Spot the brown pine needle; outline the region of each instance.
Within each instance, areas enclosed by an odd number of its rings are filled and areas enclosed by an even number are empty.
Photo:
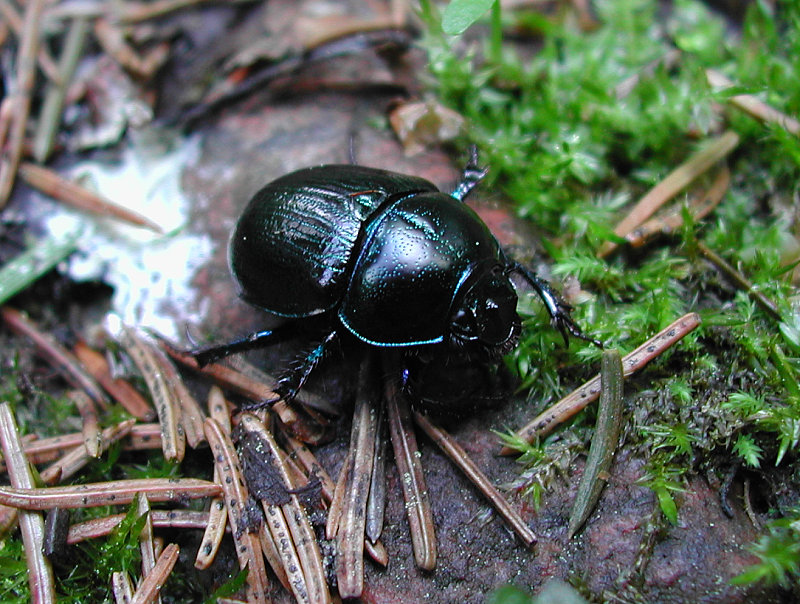
[[[26,6],[19,51],[15,69],[16,81],[12,89],[13,102],[12,106],[14,114],[9,128],[8,147],[0,148],[0,210],[8,203],[22,155],[36,74],[36,59],[40,44],[40,26],[42,22],[43,0],[30,0]]]
[[[41,604],[56,601],[53,569],[43,553],[44,537],[44,519],[40,513],[23,511],[18,515],[28,570],[28,577],[32,601]],[[23,453],[15,418],[8,403],[2,402],[0,406],[0,442],[8,467],[9,480],[14,487],[20,490],[32,489],[35,483],[28,461]]]
[[[50,485],[63,481],[71,477],[81,470],[90,460],[90,456],[85,446],[77,446],[40,473],[43,483]],[[98,439],[98,457],[104,453],[110,445],[129,434],[133,427],[135,420],[130,419],[103,430]]]
[[[352,424],[347,473],[347,484],[337,532],[337,546],[336,571],[339,592],[342,598],[357,598],[361,596],[364,585],[364,570],[363,563],[366,511],[372,472],[375,432],[377,428],[377,407],[381,402],[376,386],[376,378],[374,355],[368,355],[360,368],[359,383]]]
[[[93,192],[47,168],[29,162],[25,162],[19,165],[19,174],[30,186],[55,199],[71,206],[99,216],[112,218],[125,222],[134,226],[147,228],[157,233],[163,233],[161,227],[140,214],[119,205],[99,194]]]
[[[701,150],[694,154],[685,162],[676,168],[644,196],[639,201],[630,211],[628,215],[618,224],[614,231],[617,236],[622,237],[626,236],[654,214],[657,210],[699,176],[730,153],[739,144],[739,137],[734,131],[727,131],[716,140],[712,141]],[[618,245],[614,242],[606,241],[597,252],[597,256],[602,258],[614,251]]]
[[[167,479],[155,478],[153,479],[134,479],[69,486],[44,488],[17,488],[0,486],[0,504],[27,510],[47,510],[55,507],[74,508],[95,507],[109,505],[129,505],[138,493],[145,493],[151,502],[182,502],[188,499],[196,499],[220,495],[222,491],[221,487],[213,482],[197,479]]]
[[[196,448],[205,441],[203,421],[204,423],[205,415],[196,399],[189,391],[174,365],[161,348],[154,345],[147,347],[153,355],[153,359],[165,377],[168,386],[171,390],[173,399],[178,406],[180,419],[187,441],[192,448]]]
[[[655,216],[632,231],[625,237],[632,247],[640,247],[653,237],[659,234],[668,234],[674,232],[682,227],[684,222],[680,205],[672,209],[670,213],[663,216]],[[701,220],[706,216],[720,203],[730,183],[730,170],[724,165],[709,189],[693,199],[688,208],[689,212],[695,222]]]
[[[306,601],[312,604],[329,604],[332,600],[327,585],[324,565],[316,536],[297,494],[290,494],[288,503],[279,505],[288,526],[302,572],[297,575],[299,581],[291,580],[292,589],[299,601]],[[303,477],[303,484],[297,481],[294,474],[283,460],[288,457],[279,447],[273,436],[260,419],[250,413],[245,413],[240,416],[240,426],[245,430],[257,434],[260,440],[269,450],[273,467],[279,474],[283,483],[292,491],[307,484],[307,480]],[[287,568],[288,573],[292,578],[292,572]],[[261,506],[268,505],[263,500]]]
[[[436,567],[437,547],[431,508],[408,404],[400,392],[396,380],[387,380],[385,390],[385,402],[395,460],[403,489],[416,564],[422,570],[432,570]]]
[[[197,569],[206,569],[213,563],[222,541],[227,523],[227,511],[222,498],[213,498],[209,505],[208,522],[194,564]],[[218,386],[214,385],[210,389],[208,397],[208,406],[210,417],[215,420],[226,434],[230,434],[231,429],[230,414],[227,402]],[[218,468],[214,467],[214,482],[220,483],[221,479]]]
[[[151,604],[158,601],[159,592],[168,579],[177,560],[180,552],[178,545],[174,544],[170,544],[163,550],[151,572],[144,578],[131,599],[131,604]]]
[[[208,417],[205,421],[205,435],[213,454],[215,467],[219,470],[228,519],[230,523],[240,568],[248,568],[247,583],[248,602],[266,604],[269,600],[264,559],[258,534],[249,531],[247,509],[249,497],[236,450],[229,437],[214,419]],[[283,576],[282,583],[289,588],[281,566],[275,569],[279,577]]]
[[[126,572],[114,572],[112,575],[112,591],[116,604],[130,604],[134,592],[132,583],[129,576]]]
[[[192,354],[178,349],[163,338],[159,337],[159,342],[168,355],[182,365],[207,376],[223,387],[228,388],[256,402],[274,399],[278,396],[269,386],[253,379],[243,373],[220,363],[212,363],[200,368]],[[281,400],[269,407],[291,431],[304,442],[311,444],[319,444],[325,435],[325,430],[306,416],[301,415],[284,401]]]
[[[207,526],[209,519],[209,514],[204,512],[176,509],[178,510],[154,510],[150,512],[154,528],[203,529]],[[109,516],[88,520],[71,526],[67,536],[67,544],[73,544],[90,539],[103,537],[109,535],[125,518],[127,514],[116,514]]]
[[[542,413],[516,433],[516,437],[531,444],[538,438],[547,434],[559,425],[583,409],[599,397],[600,391],[600,374],[590,380]],[[628,377],[645,366],[649,362],[664,352],[701,324],[699,315],[692,312],[681,317],[623,358],[624,377]],[[501,455],[514,455],[518,450],[505,445],[501,450]]]
[[[144,378],[152,397],[162,431],[161,435],[163,452],[166,459],[175,462],[179,462],[183,459],[185,452],[185,434],[180,420],[182,412],[179,404],[175,399],[175,394],[169,383],[168,378],[159,364],[151,346],[132,329],[125,326],[122,331],[121,342]]]
[[[767,123],[776,123],[795,136],[800,135],[800,122],[793,118],[781,112],[751,94],[741,94],[730,97],[727,101],[760,121]],[[712,69],[706,69],[707,80],[712,87],[723,89],[736,85],[722,73]]]
[[[513,530],[526,546],[530,547],[537,541],[536,537],[524,521],[482,471],[478,467],[451,435],[441,428],[432,424],[428,418],[418,412],[414,412],[415,421],[422,429],[479,490],[487,499],[508,525]]]
[[[151,515],[149,502],[145,496],[140,494],[136,498],[137,516],[145,516],[144,524],[139,535],[139,542],[141,557],[142,573],[142,577],[146,578],[153,570],[156,564],[156,554],[154,545],[153,524]]]
[[[0,308],[0,318],[16,333],[26,337],[33,341],[39,354],[55,368],[69,383],[87,393],[98,406],[105,411],[108,407],[107,398],[97,383],[88,373],[76,357],[57,342],[52,336],[41,331],[25,314],[10,307],[5,306]]]
[[[156,416],[155,411],[146,400],[132,385],[123,379],[114,377],[104,355],[94,350],[83,342],[77,342],[73,348],[75,355],[81,362],[86,369],[112,398],[124,407],[126,411],[138,419],[145,421],[152,421]]]
[[[99,427],[97,410],[90,397],[80,390],[69,391],[67,396],[75,405],[82,420],[82,424],[83,444],[88,455],[95,458],[99,458],[101,454],[101,449],[102,437]]]
[[[36,53],[37,57],[38,66],[51,82],[58,84],[62,82],[61,73],[55,61],[46,48],[40,47]],[[8,0],[0,0],[0,10],[3,20],[17,37],[23,36],[23,19],[12,3]]]

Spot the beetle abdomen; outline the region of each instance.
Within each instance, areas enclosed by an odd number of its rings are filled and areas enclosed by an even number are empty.
[[[335,307],[344,294],[347,283],[346,272],[363,224],[387,199],[427,190],[437,190],[433,184],[423,179],[359,166],[342,165],[302,169],[273,181],[255,195],[243,213],[232,236],[230,256],[232,272],[240,285],[243,297],[249,302],[281,316],[302,317],[317,314]]]
[[[366,227],[366,233],[339,311],[340,320],[352,332],[367,343],[383,346],[404,346],[440,342],[449,331],[453,304],[463,293],[460,287],[468,281],[474,268],[484,269],[501,262],[498,243],[486,226],[468,206],[441,192],[437,191],[417,194],[396,201],[375,217]]]

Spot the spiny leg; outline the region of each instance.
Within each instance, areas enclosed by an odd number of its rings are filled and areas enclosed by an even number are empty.
[[[261,401],[245,407],[249,409],[258,408],[283,400],[289,403],[294,399],[305,384],[310,375],[323,359],[332,345],[338,338],[338,332],[333,330],[317,345],[311,350],[303,355],[280,377],[274,390],[277,396],[273,399]]]
[[[468,194],[472,191],[488,172],[488,168],[481,168],[478,164],[478,153],[476,145],[472,145],[470,149],[470,158],[462,173],[461,179],[455,189],[450,195],[460,201],[464,201]]]
[[[550,315],[553,324],[560,332],[568,345],[568,336],[570,335],[589,342],[600,348],[604,348],[602,342],[583,333],[579,326],[575,323],[570,314],[572,307],[563,300],[552,288],[548,283],[522,264],[515,262],[510,262],[506,269],[508,273],[515,272],[523,277],[535,290],[545,305]]]

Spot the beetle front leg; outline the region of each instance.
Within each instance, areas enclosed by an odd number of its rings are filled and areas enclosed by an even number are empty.
[[[478,153],[476,145],[472,145],[470,149],[470,158],[462,173],[461,179],[455,189],[450,195],[460,201],[464,201],[467,196],[487,174],[488,168],[481,168],[478,164]]]
[[[549,283],[541,278],[525,266],[517,262],[510,262],[506,269],[508,273],[514,272],[522,276],[525,280],[536,292],[545,305],[551,317],[552,324],[560,331],[566,344],[568,344],[568,336],[570,335],[589,342],[600,348],[604,348],[602,342],[583,333],[579,326],[573,320],[570,313],[572,307],[561,298],[552,288]]]

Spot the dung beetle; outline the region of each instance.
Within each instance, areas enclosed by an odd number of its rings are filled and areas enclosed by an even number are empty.
[[[479,167],[475,149],[456,188],[449,196],[426,179],[358,165],[325,165],[301,169],[272,181],[254,195],[236,224],[230,243],[230,266],[245,301],[287,320],[276,328],[255,333],[229,343],[194,352],[201,366],[235,352],[263,347],[293,337],[301,327],[317,329],[320,343],[307,353],[281,378],[276,389],[279,399],[292,400],[315,367],[343,334],[350,334],[369,347],[400,349],[398,376],[413,399],[427,408],[436,407],[455,410],[470,389],[492,390],[482,376],[496,368],[501,357],[516,346],[521,329],[516,293],[509,276],[519,274],[538,294],[566,342],[568,334],[591,341],[570,318],[570,308],[538,275],[507,257],[486,225],[464,200],[487,172]],[[443,388],[425,383],[448,371],[453,372]],[[460,385],[455,395],[447,395],[448,384]]]

